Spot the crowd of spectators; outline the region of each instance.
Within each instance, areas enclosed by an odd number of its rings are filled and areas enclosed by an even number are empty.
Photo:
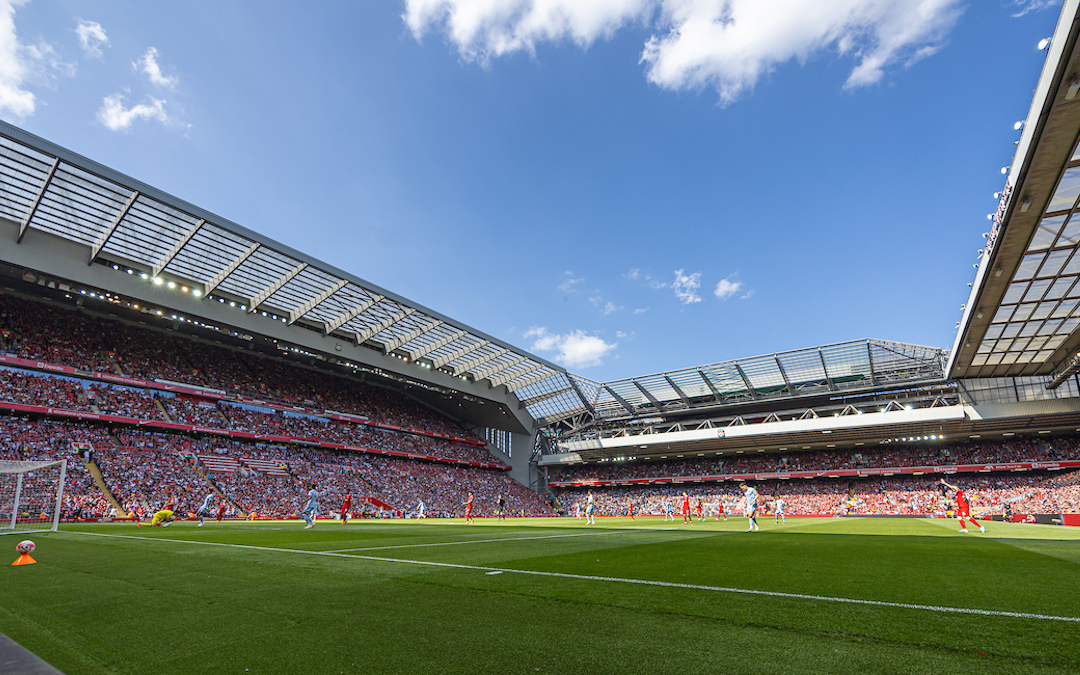
[[[17,299],[7,295],[0,295],[0,343],[4,351],[20,358],[67,365],[80,369],[115,372],[102,343],[102,330],[100,321],[85,315],[44,304]]]
[[[704,459],[665,461],[640,461],[632,463],[603,463],[567,467],[552,471],[549,478],[550,482],[592,480],[625,480],[676,476],[683,477],[878,468],[1000,463],[1028,461],[1080,460],[1080,436],[1064,436],[1044,439],[1015,439],[999,441],[935,442],[908,445],[892,444],[863,448],[853,451],[768,453],[740,454]]]

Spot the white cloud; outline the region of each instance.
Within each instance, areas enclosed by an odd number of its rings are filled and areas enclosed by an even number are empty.
[[[1017,12],[1012,15],[1015,19],[1032,12],[1052,7],[1057,7],[1061,5],[1061,0],[1013,0],[1013,5],[1017,7]]]
[[[677,298],[684,304],[700,303],[703,299],[696,293],[701,285],[701,274],[697,272],[685,276],[683,269],[675,270],[675,279],[671,285]]]
[[[628,339],[633,338],[636,334],[635,330],[628,333],[620,330],[621,331],[616,331],[616,337],[620,339]]]
[[[562,281],[558,286],[558,290],[568,293],[573,293],[577,291],[577,287],[586,280],[582,277],[575,277],[572,271],[568,270],[564,272],[564,277]]]
[[[33,93],[23,88],[26,81],[31,75],[31,68],[24,58],[25,49],[18,41],[14,17],[16,6],[23,4],[21,0],[0,0],[0,112],[7,112],[21,119],[33,114],[36,106],[36,99]]]
[[[666,288],[668,284],[655,279],[652,275],[637,268],[633,268],[628,272],[623,275],[627,279],[638,282],[651,288],[656,289]]]
[[[103,56],[103,48],[109,46],[109,40],[103,27],[97,22],[83,20],[79,20],[75,30],[80,46],[87,58],[94,58],[101,59]]]
[[[640,315],[645,313],[651,309],[647,307],[645,308],[637,308],[633,310],[633,314],[636,315]]]
[[[740,291],[744,282],[733,280],[731,276],[720,281],[717,285],[714,291],[714,295],[721,300],[725,300],[733,296]]]
[[[606,316],[622,309],[623,309],[623,306],[616,306],[613,302],[608,301],[605,305],[601,313]]]
[[[157,61],[158,56],[158,52],[156,48],[150,47],[139,60],[132,64],[136,71],[145,73],[153,84],[159,86],[172,89],[178,84],[179,78],[175,76],[168,76],[164,75]]]
[[[578,368],[602,365],[602,360],[616,348],[618,343],[607,343],[601,338],[594,335],[590,335],[579,329],[570,331],[564,334],[551,333],[544,327],[533,327],[524,333],[524,338],[535,338],[530,350],[538,352],[558,352],[552,357],[555,361],[567,367]]]
[[[170,119],[164,107],[166,101],[148,97],[145,102],[125,108],[125,98],[121,93],[105,97],[97,115],[99,121],[108,128],[115,131],[126,129],[132,125],[136,120],[145,119],[156,120],[164,124],[170,123]]]
[[[491,58],[518,51],[535,53],[537,43],[570,41],[584,48],[599,39],[607,39],[624,26],[645,25],[655,30],[644,46],[640,59],[649,81],[665,89],[677,90],[714,87],[725,104],[736,99],[778,66],[793,61],[803,63],[816,54],[832,52],[855,61],[844,88],[856,88],[878,82],[890,66],[910,64],[937,51],[960,14],[962,0],[672,0],[406,0],[403,20],[418,40],[427,32],[444,31],[465,60],[487,64]],[[1026,12],[1043,0],[1013,0]]]

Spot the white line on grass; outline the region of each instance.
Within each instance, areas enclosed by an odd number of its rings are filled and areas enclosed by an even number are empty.
[[[391,549],[459,545],[481,543],[512,541],[537,540],[559,538],[592,536],[629,533],[633,531],[621,531],[589,532],[584,533],[512,538],[513,537],[459,541],[380,546],[344,549],[335,549],[334,552],[340,553]]]
[[[398,564],[516,574],[588,581],[595,581],[751,595],[883,607],[908,609],[933,612],[1045,620],[1050,621],[1080,623],[1080,617],[1057,616],[1032,613],[930,605],[872,600],[726,587],[663,581],[505,568],[379,557],[334,551],[318,551],[226,543],[88,532],[68,531],[69,534],[100,537],[133,539],[276,552],[345,558]]]

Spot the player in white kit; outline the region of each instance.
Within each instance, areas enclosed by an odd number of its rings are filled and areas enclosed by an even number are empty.
[[[416,518],[417,520],[426,518],[425,511],[426,513],[426,507],[423,501],[424,500],[420,500],[417,506],[416,513]]]
[[[321,495],[313,485],[308,493],[308,500],[304,507],[301,515],[307,523],[304,529],[311,529],[315,524],[315,519],[317,515],[318,505],[318,500]]]
[[[747,532],[759,531],[759,527],[756,521],[758,492],[755,488],[744,483],[742,487],[744,491],[744,511],[749,521],[749,527]]]
[[[206,495],[203,501],[196,511],[196,515],[199,521],[198,527],[202,527],[204,524],[204,517],[210,514],[210,505],[214,495],[211,493]]]
[[[586,511],[586,516],[587,524],[595,524],[595,518],[594,514],[595,508],[595,501],[593,493],[590,490],[587,496]]]
[[[786,524],[785,509],[785,503],[783,499],[777,496],[774,503],[774,514],[777,523]]]

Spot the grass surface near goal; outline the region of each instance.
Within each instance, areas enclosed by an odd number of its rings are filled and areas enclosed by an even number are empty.
[[[1080,595],[1080,529],[986,522],[987,534],[958,534],[955,520],[793,518],[784,527],[762,518],[762,532],[747,535],[745,518],[683,525],[656,518],[618,518],[589,526],[572,519],[481,520],[469,526],[455,520],[322,522],[309,531],[299,522],[177,524],[165,529],[112,524],[62,525],[60,533],[35,535],[37,564],[0,571],[0,630],[66,673],[337,673],[460,672],[537,673],[852,673],[1055,673],[1080,671],[1080,621]],[[972,614],[886,605],[850,604],[837,598],[987,612]],[[2,537],[0,541],[15,559],[15,537]],[[995,612],[1045,615],[1052,618],[1003,617]],[[735,589],[790,595],[745,594]]]

